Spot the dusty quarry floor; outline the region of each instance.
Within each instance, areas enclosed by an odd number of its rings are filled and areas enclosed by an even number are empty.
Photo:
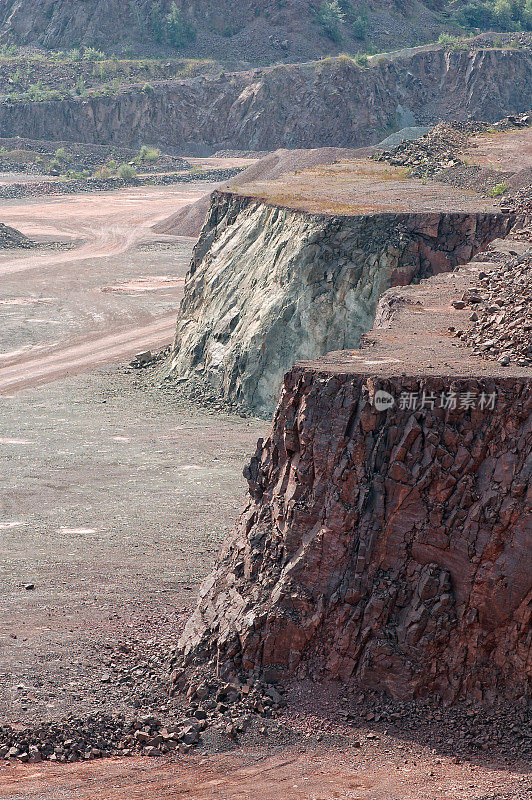
[[[125,364],[139,348],[165,346],[171,339],[192,240],[150,235],[150,226],[206,191],[205,184],[182,188],[129,190],[115,194],[75,196],[2,205],[1,220],[40,240],[73,242],[72,248],[0,253],[0,467],[0,722],[19,726],[95,710],[128,713],[154,707],[162,714],[171,714],[173,702],[167,696],[165,656],[187,617],[200,582],[242,504],[245,487],[241,469],[267,427],[263,421],[244,419],[187,405]],[[241,740],[209,733],[201,751],[188,757],[109,759],[66,765],[0,763],[0,800],[141,800],[185,798],[208,800],[307,800],[513,800],[532,796],[532,779],[519,751],[485,739],[467,747],[457,724],[404,715],[390,726],[371,713],[349,725],[338,716],[343,699],[337,692],[302,686],[292,692],[283,718],[256,722]],[[126,644],[131,680],[115,681],[109,670],[110,657]]]

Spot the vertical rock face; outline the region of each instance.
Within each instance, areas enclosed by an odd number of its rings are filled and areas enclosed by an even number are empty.
[[[511,222],[508,216],[492,213],[379,213],[348,216],[320,215],[268,205],[258,200],[229,193],[215,193],[210,212],[193,256],[176,331],[171,364],[172,374],[220,394],[228,400],[268,416],[274,409],[284,374],[300,359],[312,359],[332,350],[355,348],[363,332],[371,329],[379,297],[389,286],[405,285],[464,263],[493,239],[507,234]]]
[[[532,105],[532,56],[530,48],[489,49],[447,52],[437,47],[373,64],[370,69],[362,69],[351,59],[341,58],[302,64],[289,64],[258,70],[156,84],[152,93],[129,87],[115,94],[39,102],[0,102],[0,128],[3,136],[22,136],[38,139],[122,144],[128,146],[150,143],[201,152],[225,149],[273,150],[279,148],[307,148],[327,146],[354,147],[380,142],[390,131],[414,124],[429,124],[439,120],[465,120],[471,118],[493,122],[507,115],[528,111]],[[109,12],[109,0],[99,0],[99,10],[92,20],[97,26],[103,15],[115,19]],[[76,16],[85,32],[91,28],[84,20],[87,4],[79,2]],[[130,14],[129,2],[120,0]],[[32,2],[31,23],[35,21]]]
[[[529,382],[521,378],[471,379],[370,378],[360,374],[336,374],[317,368],[296,367],[287,375],[270,437],[260,445],[245,473],[249,483],[249,500],[236,532],[201,589],[198,606],[179,643],[182,667],[189,671],[193,665],[214,657],[220,674],[260,670],[273,679],[290,675],[340,679],[343,683],[384,690],[401,699],[429,694],[450,701],[469,693],[480,699],[529,696],[532,684],[532,461],[532,401]],[[396,396],[413,392],[436,398],[433,408],[378,411],[374,402],[377,389]],[[440,395],[452,391],[459,397],[494,398],[471,408],[459,401],[456,408],[440,408]]]

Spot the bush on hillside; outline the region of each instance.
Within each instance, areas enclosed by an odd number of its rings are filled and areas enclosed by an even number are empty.
[[[317,14],[318,21],[327,35],[332,41],[337,42],[341,40],[340,25],[344,23],[344,14],[338,0],[323,0],[318,9]]]
[[[158,160],[160,153],[158,149],[144,145],[140,148],[139,157],[140,162],[154,162]]]
[[[162,7],[161,0],[159,0],[151,5],[148,17],[148,23],[155,40],[161,43],[166,43],[176,48],[182,47],[196,39],[197,32],[195,26],[178,7],[176,3],[172,2],[169,12],[165,14]]]
[[[512,31],[524,29],[532,31],[532,0],[468,0],[453,15],[455,22],[467,28],[477,28],[485,30],[492,28],[499,30]]]
[[[120,179],[129,182],[135,180],[137,176],[136,170],[130,164],[124,163],[118,167],[117,174]]]

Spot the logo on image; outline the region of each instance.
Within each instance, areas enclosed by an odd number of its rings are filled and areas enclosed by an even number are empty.
[[[375,408],[379,411],[384,411],[393,407],[395,403],[395,400],[393,396],[387,392],[383,390],[376,390],[374,398],[374,402]]]

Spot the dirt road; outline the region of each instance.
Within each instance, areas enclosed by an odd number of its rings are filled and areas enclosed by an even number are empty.
[[[30,386],[89,369],[98,364],[128,358],[141,349],[159,349],[171,341],[193,241],[182,237],[153,236],[151,226],[214,187],[199,182],[173,188],[147,187],[97,195],[77,195],[5,205],[0,210],[0,219],[38,241],[58,241],[72,244],[70,249],[22,251],[0,251],[0,322],[3,332],[0,342],[0,394],[11,393]]]
[[[149,325],[137,328],[120,330],[103,336],[89,337],[79,342],[49,350],[41,355],[18,358],[0,366],[0,394],[13,393],[27,387],[41,383],[56,380],[62,377],[91,369],[99,364],[123,360],[142,350],[163,348],[171,340],[175,327],[175,313],[162,317]]]
[[[527,779],[517,774],[509,778],[498,771],[465,764],[457,765],[429,754],[405,757],[406,753],[396,752],[387,762],[374,746],[365,756],[354,750],[340,752],[328,749],[309,748],[307,752],[294,750],[268,756],[261,752],[238,751],[208,758],[195,756],[175,761],[164,759],[157,761],[139,758],[57,766],[41,765],[11,768],[0,774],[0,797],[4,800],[46,800],[74,797],[78,800],[149,800],[185,800],[383,800],[490,800],[526,797]]]

